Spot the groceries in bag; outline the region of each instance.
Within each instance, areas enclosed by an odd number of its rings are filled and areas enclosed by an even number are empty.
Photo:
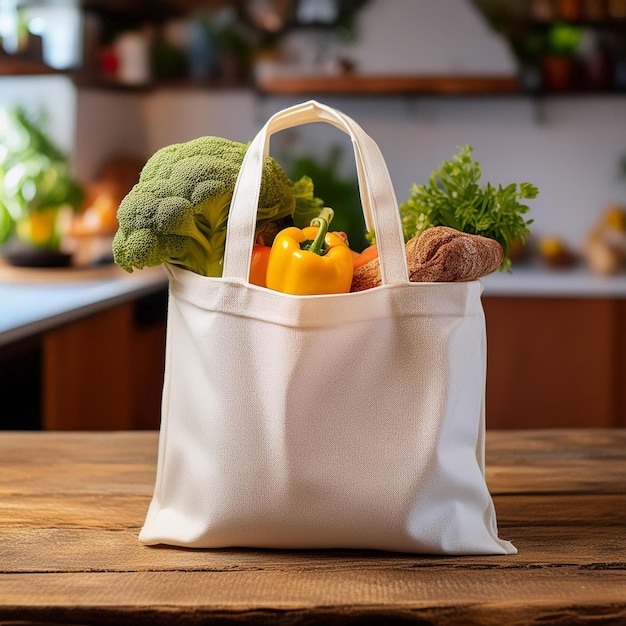
[[[113,245],[115,262],[126,270],[170,263],[202,275],[221,276],[229,207],[247,145],[218,137],[202,137],[191,141],[162,148],[147,161],[137,184],[123,200],[118,211],[119,226]],[[524,218],[529,209],[522,201],[536,197],[538,189],[529,183],[480,186],[481,168],[471,157],[473,148],[464,145],[451,162],[444,161],[431,175],[427,185],[414,184],[408,201],[400,205],[411,282],[451,282],[476,280],[498,269],[510,270],[509,246],[526,240],[532,221]],[[257,218],[257,244],[253,249],[249,281],[256,285],[295,295],[313,295],[361,291],[379,286],[381,282],[376,243],[362,251],[349,251],[349,241],[328,229],[333,212],[314,192],[314,182],[307,176],[293,183],[276,160],[269,156],[265,158]],[[318,234],[322,245],[310,250],[300,242],[314,241]],[[374,232],[367,234],[375,243]]]

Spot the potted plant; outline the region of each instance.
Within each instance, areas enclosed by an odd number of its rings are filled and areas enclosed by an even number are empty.
[[[577,54],[581,38],[581,32],[579,27],[569,24],[559,22],[551,26],[547,34],[546,51],[543,60],[544,85],[547,90],[560,91],[571,90],[577,86],[579,64]]]
[[[83,190],[70,173],[67,157],[63,154],[37,123],[30,120],[24,108],[19,107],[0,111],[0,243],[4,243],[2,251],[7,260],[16,264],[36,265],[67,264],[70,257],[62,251],[62,239],[73,213],[83,201]]]

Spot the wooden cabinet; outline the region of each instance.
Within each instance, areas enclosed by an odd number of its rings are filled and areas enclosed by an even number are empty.
[[[586,298],[483,297],[487,326],[488,347],[487,384],[487,428],[626,427],[626,300]]]
[[[43,340],[42,379],[43,387],[42,428],[52,430],[118,430],[158,428],[165,352],[165,322],[159,320],[145,325],[139,314],[141,303],[127,303],[83,319],[48,333]]]
[[[46,334],[43,339],[42,368],[43,399],[42,404],[42,428],[56,430],[118,430],[158,428],[165,355],[165,294],[158,293],[133,302],[126,303],[59,328]]]
[[[158,428],[165,356],[165,341],[166,291],[158,291],[72,321],[2,349],[0,363],[0,385],[3,395],[3,410],[0,416],[0,428],[12,429],[79,430],[129,430]]]

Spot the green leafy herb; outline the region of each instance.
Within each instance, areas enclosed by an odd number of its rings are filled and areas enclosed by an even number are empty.
[[[472,159],[471,155],[473,150],[472,146],[462,146],[451,162],[443,161],[438,170],[433,171],[427,184],[423,185],[414,184],[407,202],[400,205],[405,241],[434,226],[448,226],[467,233],[493,238],[503,246],[504,260],[500,268],[511,272],[511,262],[507,254],[509,247],[516,241],[524,242],[530,234],[529,227],[533,221],[523,218],[530,208],[521,201],[537,197],[538,189],[528,182],[494,186],[489,183],[481,187],[479,183],[482,174],[480,164]]]

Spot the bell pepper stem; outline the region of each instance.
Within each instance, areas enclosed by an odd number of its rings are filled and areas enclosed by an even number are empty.
[[[318,230],[316,235],[312,242],[305,248],[309,251],[322,256],[325,252],[325,238],[328,231],[329,225],[334,215],[334,211],[330,207],[325,207],[316,218],[312,219],[310,223],[311,226],[317,226]]]

